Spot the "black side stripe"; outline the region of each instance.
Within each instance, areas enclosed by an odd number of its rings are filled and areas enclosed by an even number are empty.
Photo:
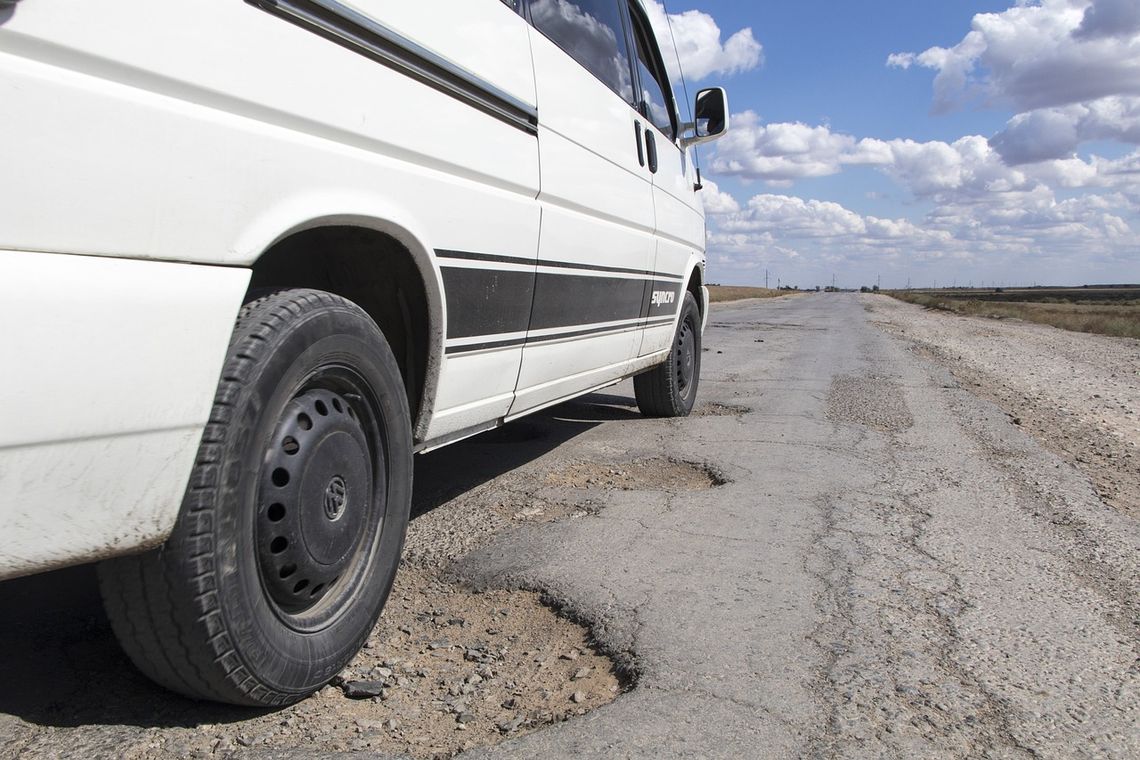
[[[513,271],[444,267],[442,272],[447,310],[446,337],[461,338],[527,331],[531,323],[532,298],[535,287],[535,275],[533,271]]]
[[[537,109],[372,19],[334,0],[245,0],[250,4],[297,25],[410,77],[531,135],[538,136]]]
[[[680,283],[608,276],[600,274],[559,273],[443,266],[441,270],[447,307],[446,337],[450,339],[500,335],[510,333],[577,327],[590,324],[624,322],[674,314],[679,306]]]
[[[684,279],[680,276],[646,270],[569,262],[531,259],[502,255],[440,249],[434,251],[438,257],[443,258],[516,264],[557,268],[576,269],[587,271],[593,271],[648,276],[657,279],[663,279],[674,280],[679,282]]]
[[[560,341],[574,338],[632,331],[654,326],[671,324],[674,317],[665,317],[640,322],[636,324],[565,331],[547,335],[499,340],[491,340],[465,345],[453,346],[446,348],[445,353],[452,354],[468,353],[478,351],[527,345],[534,345]]]

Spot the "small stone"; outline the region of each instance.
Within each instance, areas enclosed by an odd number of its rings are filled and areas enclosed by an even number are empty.
[[[467,678],[467,683],[473,685],[478,684],[483,682],[483,678],[479,674],[475,673]]]
[[[560,658],[565,660],[574,661],[578,659],[580,655],[579,650],[573,649],[568,652],[561,655],[560,654]]]
[[[474,714],[468,711],[465,711],[458,714],[457,718],[457,722],[461,724],[465,724],[473,721],[475,718]]]
[[[235,740],[240,746],[247,747],[251,747],[255,741],[252,738],[242,735],[238,735]]]
[[[574,703],[579,704],[585,701],[586,697],[585,693],[581,691],[577,691],[572,694],[571,699]]]
[[[520,727],[524,721],[523,715],[519,714],[509,721],[499,723],[497,727],[501,733],[506,734],[512,733]]]
[[[380,681],[370,681],[356,680],[345,683],[343,687],[343,691],[346,697],[353,699],[362,699],[380,696],[384,689],[384,683]]]
[[[587,677],[591,673],[591,668],[587,667],[582,667],[572,676],[572,680],[579,680]]]

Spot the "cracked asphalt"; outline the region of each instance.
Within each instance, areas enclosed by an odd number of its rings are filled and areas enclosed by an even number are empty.
[[[346,704],[335,686],[284,712],[263,714],[191,702],[162,692],[128,668],[98,610],[89,567],[0,584],[0,672],[0,757],[254,758],[375,757],[394,751],[432,758],[435,743],[413,741],[416,731],[460,732],[437,754],[504,738],[501,744],[471,749],[461,757],[750,758],[1140,758],[1140,525],[1126,489],[1103,489],[1062,447],[1050,454],[1048,416],[1027,416],[1028,424],[976,394],[992,394],[982,373],[960,385],[953,375],[979,327],[944,322],[953,350],[933,360],[943,322],[880,296],[814,294],[715,306],[705,338],[700,395],[694,415],[682,420],[645,419],[636,413],[629,382],[417,458],[414,516],[404,556],[404,587],[360,658],[366,671],[379,662],[434,656],[397,626],[438,605],[513,605],[520,633],[507,639],[520,668],[495,664],[493,696],[517,678],[550,697],[567,684],[541,676],[551,618],[533,595],[503,595],[501,590],[528,589],[590,631],[566,634],[609,655],[632,688],[587,714],[530,721],[526,733],[467,730],[427,688],[452,686],[465,672],[437,673],[396,700]],[[1108,379],[1082,377],[1039,327],[1033,327],[1041,373],[1099,400],[1108,381],[1126,398],[1140,382],[1140,366],[1120,371],[1137,344],[1122,344]],[[470,702],[476,720],[498,720],[499,696]],[[1017,345],[1017,325],[1002,323],[1002,340]],[[549,708],[545,699],[518,707],[522,716]],[[471,610],[447,608],[431,615],[469,617]],[[872,320],[890,303],[890,329]],[[455,628],[458,643],[487,633]],[[1111,459],[1131,477],[1129,452]],[[500,593],[474,598],[463,586]]]
[[[1140,757],[1140,525],[1102,502],[1087,478],[1047,451],[999,409],[958,385],[949,374],[869,323],[861,298],[846,294],[817,294],[715,307],[704,343],[701,400],[732,411],[677,420],[621,421],[601,425],[562,445],[555,456],[596,461],[661,457],[705,464],[729,482],[713,489],[681,493],[652,489],[614,492],[589,517],[509,530],[464,556],[452,572],[477,587],[541,589],[570,615],[590,624],[600,645],[637,674],[637,688],[582,718],[472,754],[479,757],[966,757]]]

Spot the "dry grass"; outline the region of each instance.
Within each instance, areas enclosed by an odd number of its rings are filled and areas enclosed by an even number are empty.
[[[999,319],[1014,318],[1053,326],[1066,330],[1140,339],[1140,301],[1119,301],[1113,304],[1070,303],[1051,297],[1047,303],[992,301],[950,297],[928,293],[894,292],[887,293],[900,300],[934,309],[962,314]]]
[[[775,289],[758,287],[712,285],[708,286],[710,301],[715,303],[753,298],[769,298],[787,295],[797,291],[782,291]]]

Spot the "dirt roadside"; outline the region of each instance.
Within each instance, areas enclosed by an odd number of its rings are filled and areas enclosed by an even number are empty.
[[[416,758],[443,758],[570,720],[611,701],[634,684],[635,672],[597,649],[586,627],[559,614],[536,591],[473,591],[449,578],[450,562],[503,531],[522,524],[582,518],[600,509],[614,490],[687,491],[715,487],[718,476],[690,463],[651,459],[600,463],[563,458],[557,448],[577,434],[609,419],[640,418],[630,399],[597,394],[418,459],[413,510],[402,566],[382,618],[362,650],[337,679],[308,699],[284,710],[260,712],[192,702],[157,688],[136,672],[118,648],[101,611],[90,566],[0,585],[0,611],[10,623],[0,634],[0,735],[6,739],[0,758],[204,758],[260,756],[306,756],[319,746],[321,753],[365,751]],[[697,414],[722,415],[719,405],[699,406]]]
[[[914,349],[948,368],[956,380],[973,392],[994,402],[1050,451],[1068,461],[1089,478],[1102,500],[1123,513],[1140,519],[1140,340],[1077,333],[1015,320],[994,320],[931,311],[884,296],[868,295],[860,297],[875,326],[911,341]]]

